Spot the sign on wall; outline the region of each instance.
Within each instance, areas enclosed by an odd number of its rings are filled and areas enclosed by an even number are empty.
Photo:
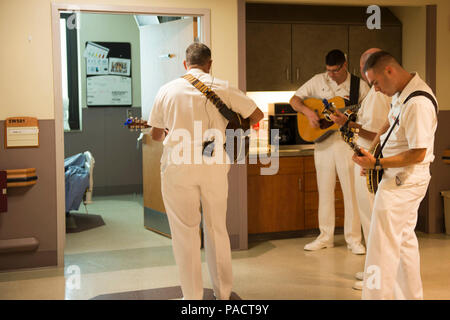
[[[13,117],[5,119],[5,148],[18,148],[35,147],[39,147],[39,128],[38,119],[33,117]]]

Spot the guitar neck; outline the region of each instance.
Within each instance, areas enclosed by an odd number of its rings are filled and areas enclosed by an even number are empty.
[[[352,112],[357,112],[360,107],[360,105],[358,104],[354,104],[356,105],[347,106],[343,108],[341,108],[337,109],[341,112],[346,112],[344,111],[350,110]]]
[[[360,149],[358,145],[357,146],[354,142],[348,141],[346,141],[347,143],[355,153],[359,156],[363,156],[363,154]]]

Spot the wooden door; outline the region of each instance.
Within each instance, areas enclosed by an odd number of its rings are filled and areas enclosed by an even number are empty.
[[[381,49],[390,53],[401,63],[402,59],[402,26],[384,26],[380,29],[375,29],[371,30],[364,26],[349,26],[349,71],[361,77],[359,63],[361,54],[369,48],[376,47]]]
[[[263,91],[286,90],[291,86],[291,24],[263,23],[259,23],[248,22],[246,25],[246,49],[247,91]]]
[[[292,56],[293,90],[297,89],[313,76],[326,71],[325,62],[326,53],[334,49],[338,49],[346,53],[348,49],[348,26],[336,25],[300,24],[292,24]]]
[[[254,234],[276,232],[301,230],[304,229],[304,200],[302,191],[304,187],[303,174],[303,161],[302,157],[280,157],[279,172],[275,175],[260,175],[260,165],[248,165],[248,230],[249,234]]]
[[[144,119],[148,119],[158,90],[164,84],[183,75],[185,71],[183,64],[186,49],[194,40],[194,27],[193,18],[178,20],[155,25],[140,27],[141,61],[141,81],[142,103],[142,114]],[[147,134],[143,140],[143,187],[144,209],[144,226],[148,229],[170,237],[170,230],[161,192],[160,167],[160,161],[163,149],[162,143],[153,141]],[[174,58],[163,58],[168,54],[172,54]]]

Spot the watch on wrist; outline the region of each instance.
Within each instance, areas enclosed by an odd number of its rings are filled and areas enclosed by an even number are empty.
[[[383,169],[381,164],[380,162],[380,158],[376,158],[375,164],[374,167],[375,170],[379,170],[378,171]]]

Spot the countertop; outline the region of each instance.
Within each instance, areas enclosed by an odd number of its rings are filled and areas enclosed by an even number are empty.
[[[280,146],[278,149],[278,157],[309,156],[314,155],[314,143],[309,145],[300,145]],[[249,154],[249,158],[254,158],[260,155],[269,157],[271,156],[275,156],[276,152],[275,146],[263,146],[261,147],[250,147]]]

